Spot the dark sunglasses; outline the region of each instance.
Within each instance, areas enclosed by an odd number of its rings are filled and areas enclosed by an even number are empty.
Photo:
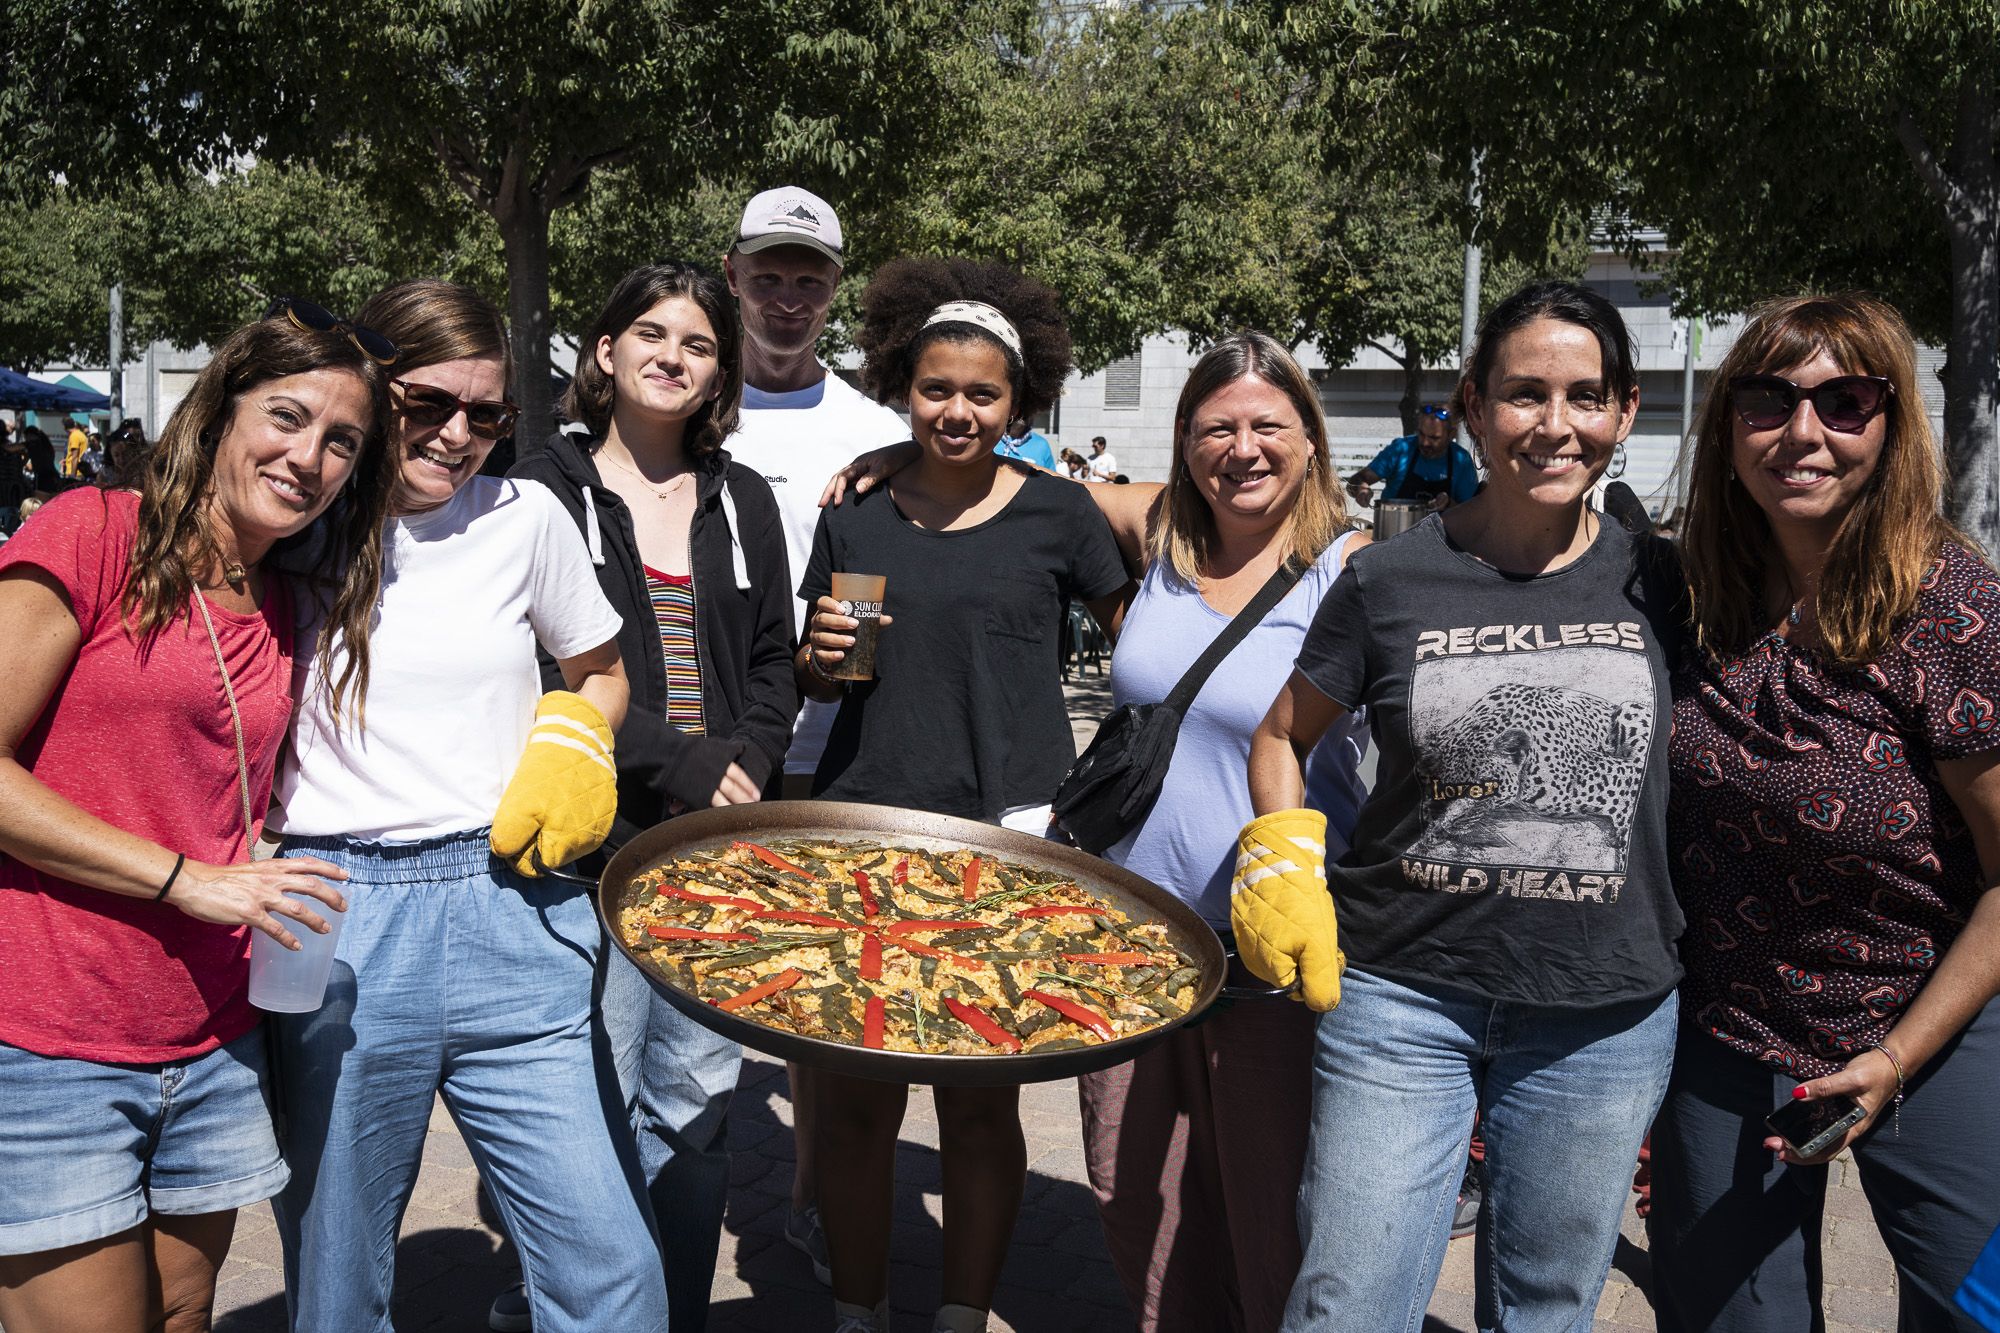
[[[1871,419],[1885,410],[1893,396],[1893,385],[1885,377],[1858,375],[1833,377],[1808,390],[1776,374],[1739,376],[1730,381],[1731,404],[1741,420],[1754,430],[1779,429],[1789,421],[1801,400],[1810,401],[1817,417],[1827,429],[1844,434],[1860,433]]]
[[[1419,409],[1419,414],[1449,423],[1452,419],[1450,407],[1436,404],[1422,404]]]
[[[464,412],[470,433],[485,439],[496,440],[508,435],[519,416],[519,407],[508,401],[468,401],[438,387],[411,383],[403,380],[392,380],[402,414],[408,421],[423,427],[442,426],[460,412]]]
[[[313,332],[345,334],[355,347],[371,360],[382,366],[392,365],[400,358],[400,347],[383,334],[339,316],[316,304],[289,296],[276,296],[270,302],[263,317],[268,319],[282,313],[297,327]]]

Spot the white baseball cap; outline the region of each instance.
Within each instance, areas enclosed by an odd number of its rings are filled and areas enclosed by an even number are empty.
[[[787,186],[761,192],[751,199],[742,213],[735,250],[746,254],[786,245],[804,246],[842,265],[842,229],[832,207],[816,195],[799,187]]]

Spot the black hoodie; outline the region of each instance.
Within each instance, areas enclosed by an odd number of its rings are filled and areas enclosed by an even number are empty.
[[[518,461],[508,475],[541,482],[557,496],[585,536],[601,588],[623,619],[617,640],[631,689],[631,703],[615,745],[619,775],[619,809],[607,851],[666,818],[670,798],[705,810],[729,763],[737,763],[758,787],[774,792],[800,702],[791,664],[794,650],[792,587],[781,520],[774,497],[763,477],[720,451],[695,461],[699,488],[689,536],[705,735],[689,735],[667,722],[668,690],[660,638],[627,505],[602,480],[591,452],[595,441],[558,433],[541,450]],[[545,653],[540,661],[546,687],[563,689],[559,669]]]

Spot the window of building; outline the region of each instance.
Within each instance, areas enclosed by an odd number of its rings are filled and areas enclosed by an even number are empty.
[[[1104,374],[1104,407],[1135,409],[1141,406],[1141,380],[1142,354],[1136,353],[1112,362],[1106,368]]]

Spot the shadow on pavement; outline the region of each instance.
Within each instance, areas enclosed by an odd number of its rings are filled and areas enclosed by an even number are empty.
[[[436,1228],[404,1235],[398,1245],[392,1320],[399,1333],[423,1333],[427,1330],[485,1330],[489,1302],[514,1277],[511,1258],[503,1259],[488,1234],[471,1228]],[[284,1297],[281,1292],[221,1314],[213,1325],[214,1333],[285,1333],[287,1321]]]

